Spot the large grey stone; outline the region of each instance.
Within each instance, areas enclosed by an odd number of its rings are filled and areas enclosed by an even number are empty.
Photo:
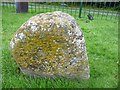
[[[58,11],[54,12],[51,12],[39,14],[32,17],[26,22],[21,26],[15,34],[10,43],[12,54],[16,61],[19,66],[23,72],[31,75],[44,76],[52,77],[57,76],[72,77],[84,79],[88,79],[90,70],[89,69],[88,59],[86,51],[86,46],[83,33],[81,29],[74,18],[68,14]]]

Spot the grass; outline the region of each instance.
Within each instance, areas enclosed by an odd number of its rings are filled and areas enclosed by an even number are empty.
[[[80,19],[76,17],[76,19],[78,23],[82,29],[83,30],[86,42],[88,56],[89,60],[90,68],[90,76],[91,76],[89,80],[74,80],[63,78],[58,78],[52,79],[46,78],[34,77],[34,78],[23,74],[22,72],[19,72],[18,67],[16,64],[16,63],[12,56],[9,48],[9,44],[13,35],[20,26],[31,17],[34,15],[38,14],[36,13],[24,13],[16,14],[12,8],[10,9],[4,9],[3,7],[2,20],[2,29],[3,27],[2,34],[2,73],[3,77],[2,84],[3,88],[113,88],[117,87],[118,77],[118,69],[117,65],[118,59],[118,22],[117,22],[113,20],[99,19],[99,18],[94,20],[89,23],[86,23],[87,18],[82,18]]]

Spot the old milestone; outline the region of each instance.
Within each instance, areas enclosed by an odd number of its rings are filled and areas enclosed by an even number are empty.
[[[35,76],[51,77],[60,76],[76,78],[87,79],[90,77],[90,73],[88,59],[86,49],[86,44],[84,38],[83,32],[74,18],[68,14],[60,11],[56,11],[54,12],[50,12],[46,13],[38,14],[32,17],[21,26],[14,35],[10,43],[10,46],[12,54],[18,65],[23,73]]]

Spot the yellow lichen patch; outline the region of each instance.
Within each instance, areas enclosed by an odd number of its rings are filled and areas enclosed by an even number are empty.
[[[13,51],[13,53],[16,58],[17,64],[18,62],[21,66],[22,67],[26,68],[30,66],[28,65],[38,66],[36,65],[41,64],[37,62],[45,63],[44,62],[40,62],[45,59],[48,63],[49,61],[51,65],[49,66],[55,66],[53,65],[52,65],[54,61],[56,58],[56,56],[62,55],[62,52],[59,50],[57,49],[61,49],[65,48],[65,44],[63,44],[67,41],[62,37],[54,34],[55,33],[51,34],[48,34],[50,33],[46,31],[45,33],[44,31],[45,37],[41,38],[39,38],[42,33],[34,33],[38,35],[34,36],[31,36],[31,37],[26,39],[25,42],[17,42],[15,47]],[[39,54],[37,57],[37,54],[40,50],[43,55],[39,56]],[[29,36],[31,35],[29,34],[31,33],[25,33]],[[64,63],[64,62],[60,62],[62,66]],[[63,40],[62,41],[62,42],[59,41]],[[18,58],[20,59],[17,59]]]

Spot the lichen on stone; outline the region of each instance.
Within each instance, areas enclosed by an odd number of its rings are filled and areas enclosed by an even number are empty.
[[[10,43],[10,45],[13,57],[15,58],[16,62],[24,73],[41,76],[55,76],[76,77],[88,79],[89,77],[89,69],[88,58],[87,56],[85,42],[83,33],[81,29],[78,25],[75,19],[71,16],[69,14],[58,11],[54,11],[56,12],[51,12],[39,14],[32,17],[21,26],[15,34]]]

